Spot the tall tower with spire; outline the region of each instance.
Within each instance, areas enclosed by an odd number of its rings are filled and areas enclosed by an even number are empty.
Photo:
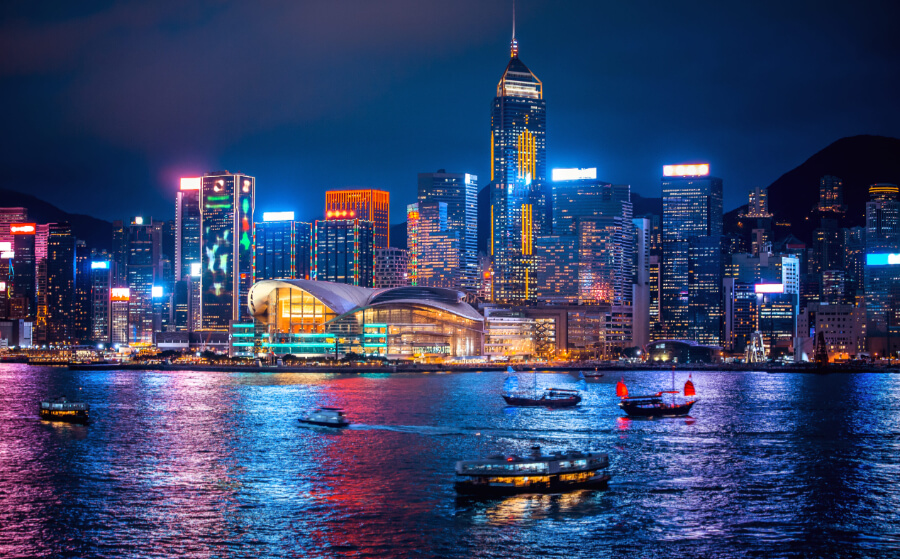
[[[541,82],[519,58],[519,49],[515,34],[515,10],[513,10],[513,31],[508,64],[497,86],[497,92],[492,104],[491,123],[491,234],[490,244],[494,270],[494,301],[514,303],[526,303],[535,300],[535,281],[534,236],[549,233],[551,199],[546,180],[546,152],[545,145],[546,111]]]

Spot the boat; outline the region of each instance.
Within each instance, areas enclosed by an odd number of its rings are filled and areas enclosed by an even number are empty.
[[[60,397],[50,400],[41,402],[40,407],[40,417],[44,420],[84,424],[88,423],[90,406],[84,403],[70,402],[64,397]]]
[[[583,489],[596,489],[605,487],[611,477],[603,471],[610,464],[606,453],[565,452],[555,452],[549,455],[542,455],[540,446],[534,446],[528,457],[495,455],[486,459],[457,461],[456,472],[459,479],[455,484],[456,491],[461,495],[481,497],[491,497],[530,493],[558,493]]]
[[[547,388],[538,394],[536,387],[536,370],[533,374],[533,385],[531,393],[514,391],[518,385],[516,377],[508,377],[506,383],[507,393],[502,395],[507,404],[511,406],[561,408],[577,406],[582,399],[578,391],[570,389]],[[516,372],[509,366],[506,373],[511,374]]]
[[[666,390],[650,395],[629,396],[623,377],[617,384],[617,394],[620,398],[619,407],[630,417],[677,417],[686,416],[697,401],[695,388],[690,375],[684,386],[684,398],[680,400],[676,396],[680,393],[676,390]],[[673,388],[674,386],[674,368],[673,370]],[[665,398],[666,393],[671,397]]]
[[[597,382],[604,377],[604,373],[599,372],[595,370],[596,371],[580,371],[578,377],[579,379],[583,379],[587,382]]]
[[[309,415],[298,420],[301,424],[314,426],[336,428],[345,428],[351,424],[346,418],[344,413],[340,408],[332,407],[321,407]]]

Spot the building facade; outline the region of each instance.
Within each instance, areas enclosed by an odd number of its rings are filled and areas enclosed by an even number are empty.
[[[314,246],[312,278],[316,280],[368,287],[374,286],[374,268],[375,264],[374,243],[374,223],[360,219],[333,218],[316,221],[314,231]]]
[[[264,220],[254,224],[254,257],[253,264],[254,282],[269,279],[311,279],[311,257],[312,223],[294,221],[294,212],[267,212],[263,214]]]
[[[440,245],[445,244],[451,239],[456,239],[457,267],[450,275],[450,281],[446,282],[446,287],[470,290],[474,290],[477,282],[477,176],[466,173],[446,173],[443,169],[433,173],[419,173],[418,178],[418,206],[422,208],[441,204],[445,204],[445,217],[442,228],[422,238],[418,245],[420,250],[426,254],[441,250]]]
[[[401,287],[409,285],[409,255],[408,251],[394,247],[389,247],[385,249],[375,249],[375,267],[374,288],[388,288]]]
[[[874,184],[869,188],[870,200],[866,205],[866,255],[865,278],[866,325],[867,347],[870,354],[883,356],[888,353],[895,354],[900,350],[900,288],[900,203],[898,186],[891,184]]]
[[[345,189],[347,190],[326,191],[326,219],[356,219],[368,221],[373,224],[375,248],[387,248],[390,244],[390,199],[389,192],[375,189]]]
[[[231,321],[247,319],[245,301],[253,280],[253,256],[252,225],[254,221],[255,195],[255,179],[249,175],[225,171],[203,175],[201,182],[200,198],[201,216],[201,241],[200,320],[202,330],[227,331]]]

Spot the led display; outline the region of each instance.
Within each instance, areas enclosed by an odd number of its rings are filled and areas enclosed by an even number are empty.
[[[20,223],[16,224],[10,224],[10,230],[11,234],[16,235],[35,234],[36,228],[36,223]]]
[[[0,242],[0,252],[8,252],[13,250],[11,242]]]
[[[13,259],[15,255],[13,251],[3,251],[5,252],[0,252],[0,259]]]
[[[784,285],[781,283],[770,283],[768,284],[755,284],[755,293],[784,293]]]
[[[665,165],[663,169],[663,176],[701,176],[709,174],[709,164],[681,164],[677,165]]]
[[[294,221],[294,211],[283,211],[281,212],[263,212],[263,221],[267,222],[274,221]]]
[[[180,178],[180,190],[200,190],[202,178],[200,177],[192,177],[188,178]]]
[[[553,168],[551,177],[553,181],[591,180],[597,178],[597,168]]]
[[[110,291],[110,295],[111,301],[130,301],[130,288],[112,288]]]
[[[93,261],[95,262],[91,262],[91,269],[109,269],[109,262],[107,261]]]
[[[875,253],[866,255],[866,265],[873,266],[896,265],[900,264],[900,254],[894,253]]]
[[[152,286],[151,295],[154,298],[158,298],[163,296],[163,286],[159,286],[156,285]]]

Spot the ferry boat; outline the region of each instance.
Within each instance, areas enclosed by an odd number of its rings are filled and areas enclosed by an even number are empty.
[[[518,378],[512,375],[516,372],[509,366],[507,370],[508,376],[504,384],[506,393],[502,395],[507,404],[511,406],[558,408],[572,407],[578,405],[582,399],[578,390],[553,388],[545,388],[542,393],[538,393],[536,385],[536,372],[533,372],[533,384],[531,393],[518,391]]]
[[[297,419],[301,424],[320,427],[341,428],[345,428],[351,424],[346,418],[344,413],[340,408],[332,407],[322,407],[305,417]]]
[[[623,379],[617,383],[617,394],[620,398],[619,407],[630,417],[679,417],[686,416],[697,401],[695,389],[690,376],[684,387],[684,399],[678,399],[678,390],[665,390],[651,395],[629,396],[628,391]],[[664,393],[672,396],[667,400],[663,398]],[[673,387],[674,385],[674,369],[673,371]]]
[[[89,413],[90,405],[83,403],[69,402],[64,396],[47,401],[42,401],[40,405],[40,416],[42,420],[57,421],[85,424],[89,421]]]
[[[603,471],[610,465],[607,454],[596,453],[570,452],[565,453],[555,452],[549,455],[543,455],[539,446],[534,446],[529,457],[495,455],[481,460],[460,461],[456,463],[456,474],[460,479],[455,484],[456,491],[461,495],[487,497],[512,495],[526,493],[558,493],[582,489],[595,489],[605,487],[611,477]]]

